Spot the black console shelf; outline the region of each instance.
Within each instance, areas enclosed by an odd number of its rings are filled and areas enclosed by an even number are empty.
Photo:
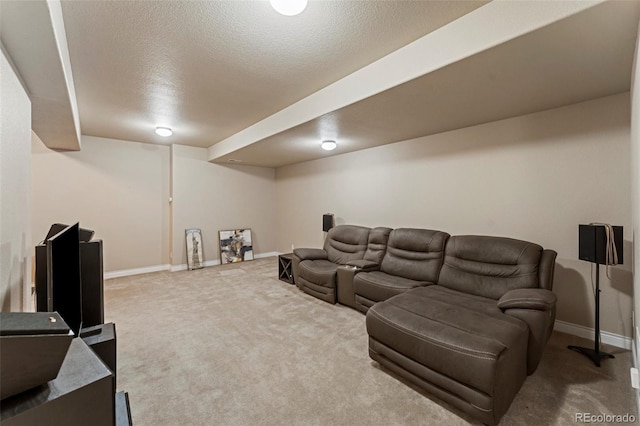
[[[279,279],[286,282],[290,284],[294,284],[294,280],[292,270],[292,261],[293,253],[289,253],[287,254],[283,254],[279,255],[278,259],[279,273]]]

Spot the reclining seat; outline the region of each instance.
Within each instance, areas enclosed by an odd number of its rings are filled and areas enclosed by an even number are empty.
[[[450,234],[439,231],[424,229],[398,228],[390,232],[385,254],[378,270],[357,273],[354,278],[354,287],[356,308],[365,313],[372,305],[413,288],[435,284],[442,265],[445,245]]]
[[[295,283],[300,289],[313,296],[331,303],[336,303],[336,273],[339,266],[354,260],[362,260],[366,252],[370,228],[352,225],[339,225],[329,231],[325,241],[323,249],[304,248],[294,250],[293,269]]]
[[[411,290],[375,305],[368,311],[366,320],[369,337],[369,353],[371,358],[439,398],[464,411],[486,424],[496,425],[508,409],[526,377],[535,371],[552,330],[555,317],[556,296],[551,292],[556,253],[529,242],[499,237],[469,236],[450,237],[446,247],[444,263],[436,285]]]
[[[339,267],[337,271],[337,302],[341,304],[356,308],[355,295],[353,281],[356,274],[369,271],[378,270],[387,249],[387,245],[390,233],[393,229],[385,227],[377,227],[370,230],[369,235],[367,249],[362,260],[349,261],[346,265]]]

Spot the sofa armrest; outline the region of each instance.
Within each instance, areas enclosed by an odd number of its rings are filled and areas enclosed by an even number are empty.
[[[306,260],[324,260],[328,259],[328,255],[326,251],[322,249],[312,248],[300,248],[300,249],[294,249],[294,253],[301,261]]]
[[[355,260],[347,262],[347,266],[350,266],[354,268],[358,269],[358,272],[364,271],[367,272],[371,271],[378,270],[380,266],[377,262],[365,260]]]
[[[557,296],[548,290],[537,288],[535,289],[518,289],[507,292],[497,303],[498,306],[505,314],[519,319],[526,323],[529,329],[528,347],[527,354],[527,375],[532,374],[537,368],[541,359],[544,348],[551,334],[555,320]]]
[[[356,308],[355,293],[353,283],[355,275],[361,272],[368,272],[378,270],[379,266],[376,262],[364,260],[356,260],[347,262],[347,264],[339,266],[337,270],[337,299],[338,303]]]
[[[557,301],[557,297],[555,294],[548,290],[536,288],[526,288],[524,289],[517,289],[509,291],[502,296],[498,301],[498,307],[504,311],[510,309],[530,309],[542,311],[548,311],[554,309]]]

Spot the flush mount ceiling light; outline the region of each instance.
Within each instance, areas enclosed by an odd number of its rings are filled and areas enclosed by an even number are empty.
[[[333,150],[337,147],[337,143],[335,141],[331,140],[324,140],[326,141],[322,141],[321,145],[322,149],[329,151]]]
[[[308,0],[269,0],[272,7],[278,12],[283,15],[288,16],[292,16],[300,14],[307,6]]]
[[[156,134],[160,136],[167,137],[172,136],[173,133],[171,129],[166,127],[156,127],[155,132]]]

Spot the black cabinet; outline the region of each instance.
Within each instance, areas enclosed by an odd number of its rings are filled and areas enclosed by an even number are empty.
[[[278,259],[279,273],[279,279],[286,282],[290,284],[294,284],[294,280],[292,270],[292,262],[293,252],[288,254],[283,254],[279,255]]]

